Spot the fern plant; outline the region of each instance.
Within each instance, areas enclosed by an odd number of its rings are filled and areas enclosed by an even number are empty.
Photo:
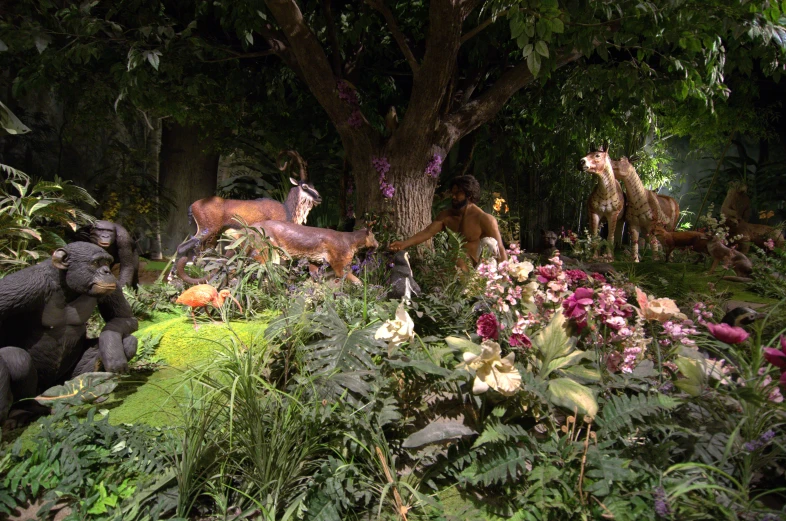
[[[94,221],[91,216],[79,209],[80,204],[95,206],[96,202],[85,190],[57,178],[53,182],[45,181],[33,182],[25,173],[9,166],[0,164],[0,168],[5,174],[0,186],[0,272],[8,273],[25,267],[39,260],[53,250],[65,244],[62,237],[63,231],[66,227],[75,231],[79,225]]]

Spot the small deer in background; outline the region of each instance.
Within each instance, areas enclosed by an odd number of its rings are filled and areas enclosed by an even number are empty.
[[[216,196],[201,199],[193,203],[189,209],[189,218],[197,224],[197,233],[177,247],[177,255],[180,257],[176,263],[176,272],[181,279],[190,284],[204,284],[207,279],[194,279],[185,274],[185,266],[189,259],[206,246],[214,244],[219,234],[227,228],[239,228],[242,223],[253,223],[270,220],[304,224],[311,209],[321,202],[321,196],[307,180],[306,162],[295,150],[281,151],[278,157],[279,163],[278,168],[282,171],[287,170],[293,162],[299,166],[299,180],[290,177],[290,182],[294,185],[284,203],[268,198],[252,200],[238,200],[226,199]],[[286,159],[281,163],[282,156]]]
[[[318,268],[313,263],[327,262],[334,271],[337,278],[345,276],[344,271],[350,264],[356,253],[363,248],[377,249],[378,243],[371,229],[366,228],[352,232],[342,232],[329,229],[304,226],[292,223],[279,221],[264,221],[251,225],[259,231],[252,232],[258,236],[251,241],[252,248],[249,254],[259,262],[266,262],[269,251],[262,245],[261,234],[268,238],[270,245],[281,249],[293,259],[304,258],[311,262],[309,268],[312,275]],[[361,284],[360,280],[350,271],[345,274],[349,281],[355,284]],[[231,236],[237,238],[241,232],[232,230]]]
[[[699,253],[708,254],[707,246],[709,239],[706,235],[700,232],[692,231],[675,231],[671,232],[665,229],[662,224],[655,224],[650,231],[650,236],[655,236],[662,246],[665,253],[665,261],[669,262],[673,250],[679,248],[690,248]]]
[[[753,278],[750,278],[753,268],[751,261],[742,253],[725,245],[720,237],[714,235],[710,240],[707,246],[710,255],[713,259],[713,263],[709,273],[713,273],[719,263],[722,263],[725,268],[732,268],[735,272],[736,276],[726,276],[722,279],[740,282],[751,282]]]

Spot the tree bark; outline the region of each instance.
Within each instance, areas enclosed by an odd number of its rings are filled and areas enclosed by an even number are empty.
[[[160,162],[160,189],[174,199],[175,205],[167,221],[162,227],[162,249],[166,255],[171,255],[182,241],[195,231],[188,218],[188,208],[195,200],[215,194],[219,154],[210,150],[211,141],[200,139],[198,128],[193,126],[185,126],[175,123],[165,123],[162,130]]]

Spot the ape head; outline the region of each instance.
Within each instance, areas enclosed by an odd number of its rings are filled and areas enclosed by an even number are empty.
[[[100,247],[89,242],[75,242],[58,249],[52,255],[52,265],[63,273],[65,283],[69,290],[79,294],[86,294],[93,297],[100,297],[114,292],[117,286],[117,281],[111,272],[110,268],[113,258]]]
[[[91,227],[90,238],[91,242],[105,249],[110,247],[116,242],[116,231],[115,224],[108,221],[100,220],[95,222],[92,228]]]

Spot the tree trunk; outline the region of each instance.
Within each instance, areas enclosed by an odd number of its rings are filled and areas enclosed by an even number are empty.
[[[160,160],[162,129],[162,122],[157,117],[152,125],[153,129],[146,128],[145,152],[145,169],[147,174],[155,178],[160,190]],[[149,253],[152,260],[159,260],[163,257],[162,252],[161,221],[160,214],[161,201],[158,192],[155,197],[155,207],[156,211],[154,223],[153,236],[149,244]]]
[[[353,171],[357,193],[358,217],[362,216],[365,212],[392,219],[392,233],[399,238],[408,238],[424,228],[431,223],[431,211],[437,180],[426,175],[425,170],[432,156],[428,151],[432,147],[422,146],[416,151],[407,145],[375,154],[358,157],[352,160]],[[390,169],[385,175],[386,182],[392,184],[395,189],[394,197],[388,199],[383,197],[380,187],[380,173],[373,168],[372,157],[385,157],[390,165]]]
[[[201,198],[214,195],[216,189],[219,154],[210,150],[210,141],[200,139],[198,128],[193,126],[185,126],[175,123],[165,123],[162,130],[160,164],[160,189],[174,199],[175,205],[166,223],[162,224],[162,249],[166,255],[171,255],[179,244],[196,230],[189,222],[187,209],[193,202]]]

